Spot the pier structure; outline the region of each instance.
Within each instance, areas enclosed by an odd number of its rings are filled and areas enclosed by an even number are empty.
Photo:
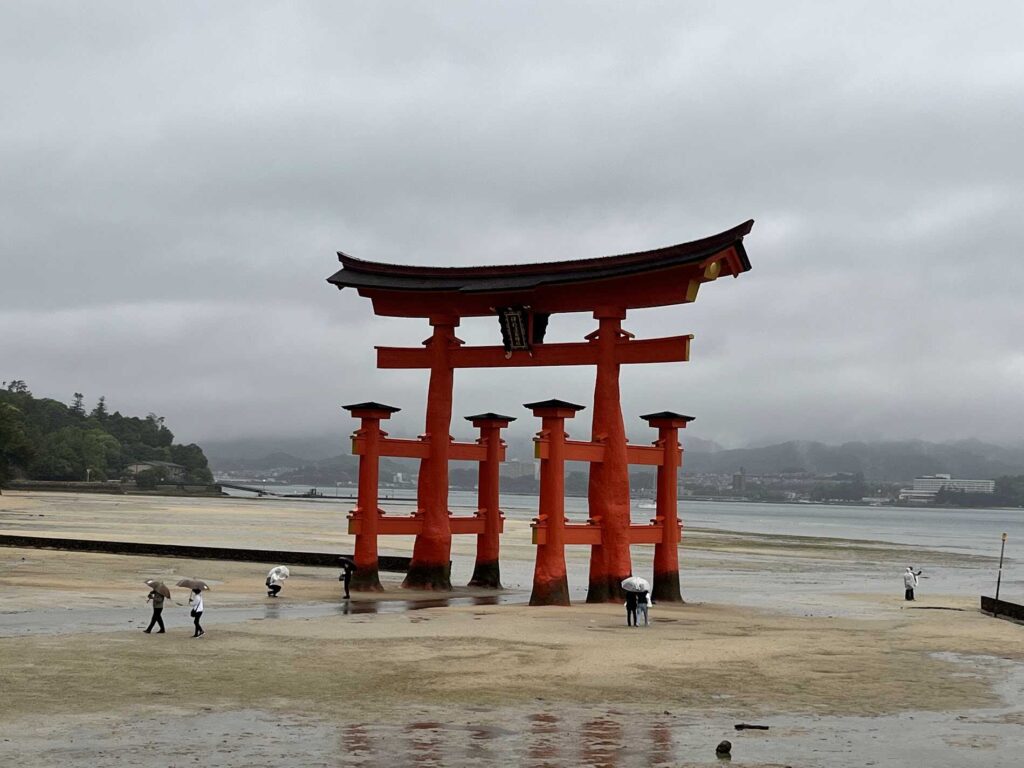
[[[418,528],[405,587],[450,590],[451,537],[458,526],[448,509],[448,464],[459,450],[450,435],[454,370],[464,368],[553,367],[587,364],[596,368],[590,442],[600,446],[600,461],[591,461],[588,491],[589,522],[601,535],[592,542],[587,602],[613,602],[621,599],[620,581],[632,574],[630,554],[631,532],[628,466],[633,453],[627,445],[620,401],[619,376],[622,364],[688,362],[692,334],[640,340],[622,326],[629,310],[693,303],[701,286],[725,276],[737,277],[751,268],[742,242],[754,224],[750,221],[705,239],[643,252],[583,260],[468,267],[435,267],[368,262],[339,252],[342,269],[327,280],[340,289],[351,288],[370,300],[376,315],[426,319],[432,331],[421,347],[377,347],[377,366],[382,369],[429,370],[425,428],[415,455],[421,462],[417,491]],[[552,343],[544,341],[552,316],[570,312],[590,312],[598,326],[580,342]],[[462,318],[496,317],[503,344],[491,346],[468,346],[454,334]],[[668,507],[675,509],[674,470],[667,457],[679,449],[660,448],[658,511],[663,532]],[[664,537],[656,545],[656,575],[660,567],[663,585],[674,571],[677,586],[662,590],[667,600],[678,594],[678,556],[667,555],[673,544]],[[687,418],[665,411],[653,426],[659,429],[659,440],[671,440],[668,434]],[[550,520],[560,484],[552,475],[537,518]],[[555,407],[552,413],[538,411],[544,433],[555,431],[554,420],[568,418],[564,408]],[[377,503],[366,492],[366,504]],[[359,511],[376,508],[359,504]]]

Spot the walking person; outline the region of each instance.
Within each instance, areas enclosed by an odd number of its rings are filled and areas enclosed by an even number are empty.
[[[905,590],[905,601],[915,601],[915,589],[919,582],[920,570],[916,572],[909,565],[903,575]]]
[[[192,593],[188,602],[192,607],[190,613],[194,620],[195,631],[193,638],[201,637],[205,632],[200,625],[200,621],[204,611],[204,602],[201,588],[196,587],[192,589]]]
[[[154,587],[147,597],[147,602],[152,602],[152,615],[151,620],[148,626],[144,631],[146,633],[151,633],[155,625],[159,626],[158,633],[165,633],[165,626],[162,618],[165,596]]]
[[[639,593],[632,591],[627,591],[625,604],[626,608],[627,626],[637,627],[637,617],[638,599]]]
[[[637,608],[638,612],[636,620],[637,625],[638,623],[639,616],[642,615],[644,622],[644,626],[649,626],[649,607],[651,604],[649,591],[644,591],[637,594]]]
[[[344,599],[350,599],[350,585],[352,572],[356,570],[355,564],[348,558],[342,557],[340,561],[343,571],[339,576],[339,581],[343,581],[344,591]]]

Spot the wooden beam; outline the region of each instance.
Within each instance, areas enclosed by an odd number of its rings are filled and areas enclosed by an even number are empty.
[[[394,517],[378,513],[377,524],[377,535],[417,535],[422,531],[423,521],[421,517],[415,516],[408,516]],[[362,519],[358,517],[349,517],[348,533],[352,535],[358,535],[362,533]]]
[[[659,544],[663,542],[664,530],[662,523],[653,523],[648,525],[631,525],[629,528],[629,540],[631,544]]]
[[[451,462],[455,460],[483,462],[486,458],[486,447],[477,443],[463,443],[453,442],[449,444],[448,457]]]
[[[564,445],[564,460],[598,463],[603,462],[605,449],[604,444],[582,441],[575,441],[565,440]],[[536,440],[535,445],[535,459],[549,459],[549,442],[545,440]]]
[[[427,458],[429,454],[429,443],[422,440],[409,439],[381,438],[379,442],[379,455],[386,457],[417,458]],[[354,436],[352,442],[352,454],[357,455],[363,455],[365,448],[365,441],[362,437]]]
[[[586,523],[572,523],[564,525],[562,535],[564,544],[585,545],[595,545],[600,544],[602,531],[599,526]],[[532,533],[533,544],[540,545],[548,543],[548,525],[534,525]]]
[[[600,545],[602,531],[600,526],[587,523],[573,523],[564,525],[563,534],[564,544],[585,545]],[[635,544],[661,544],[664,534],[664,529],[662,523],[653,523],[648,525],[630,525],[629,530],[629,542]],[[532,540],[537,545],[548,543],[548,526],[534,524]]]
[[[423,521],[421,516],[391,516],[380,513],[377,519],[377,535],[419,535],[422,531]],[[463,534],[477,535],[485,533],[486,525],[486,518],[482,516],[449,516],[452,535]],[[359,517],[349,518],[348,533],[352,535],[357,535],[361,533],[361,521]],[[498,532],[502,533],[504,529],[504,519],[499,517]]]
[[[508,358],[502,346],[462,346],[449,350],[449,358],[453,368],[527,367],[580,365],[597,365],[597,344],[593,342],[539,343],[530,351],[515,351]],[[616,343],[616,361],[621,364],[675,362],[689,361],[691,335],[646,340],[624,339]],[[429,369],[431,365],[430,351],[425,348],[377,347],[377,367],[381,369]]]
[[[411,439],[381,438],[379,442],[379,455],[386,457],[413,458],[423,459],[429,457],[429,440]],[[449,460],[473,461],[480,462],[486,460],[486,447],[478,443],[467,443],[451,442],[449,446]],[[365,439],[359,436],[354,436],[352,442],[352,454],[357,455],[363,455],[365,448]],[[505,447],[501,446],[499,461],[505,461]]]
[[[453,516],[449,518],[450,529],[453,535],[464,534],[483,534],[486,530],[486,518],[481,516],[465,517],[466,516],[458,517]],[[503,529],[503,523],[499,530],[501,533]]]
[[[627,445],[627,462],[631,465],[659,466],[664,463],[664,450],[656,446],[645,446]]]

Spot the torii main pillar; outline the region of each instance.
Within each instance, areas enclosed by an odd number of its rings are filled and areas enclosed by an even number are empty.
[[[430,446],[429,456],[421,461],[418,483],[418,513],[423,519],[422,532],[416,537],[412,559],[403,586],[407,588],[450,591],[451,532],[448,505],[448,448],[450,441],[454,371],[450,356],[451,351],[461,343],[453,333],[459,322],[458,316],[442,315],[429,318],[433,329],[431,338],[425,343],[430,361],[430,370],[426,411],[426,426],[425,437]]]
[[[590,518],[602,528],[602,543],[592,548],[587,603],[597,603],[620,600],[620,582],[631,575],[630,544],[628,535],[630,520],[629,474],[626,448],[627,442],[621,409],[619,380],[620,366],[615,355],[616,345],[624,335],[620,325],[627,311],[614,307],[604,307],[594,311],[594,316],[599,322],[599,329],[587,339],[596,339],[597,353],[592,430],[592,441],[605,443],[604,462],[591,465],[588,489]]]

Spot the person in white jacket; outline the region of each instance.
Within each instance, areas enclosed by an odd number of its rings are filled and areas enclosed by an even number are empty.
[[[204,604],[202,590],[198,588],[194,588],[190,597],[189,603],[192,607],[190,613],[194,620],[195,631],[193,638],[200,637],[206,633],[201,627],[200,622],[204,609]]]
[[[921,573],[921,571],[914,572],[913,567],[908,566],[903,576],[905,588],[905,600],[910,601],[915,600],[915,589],[918,584],[918,578]]]

